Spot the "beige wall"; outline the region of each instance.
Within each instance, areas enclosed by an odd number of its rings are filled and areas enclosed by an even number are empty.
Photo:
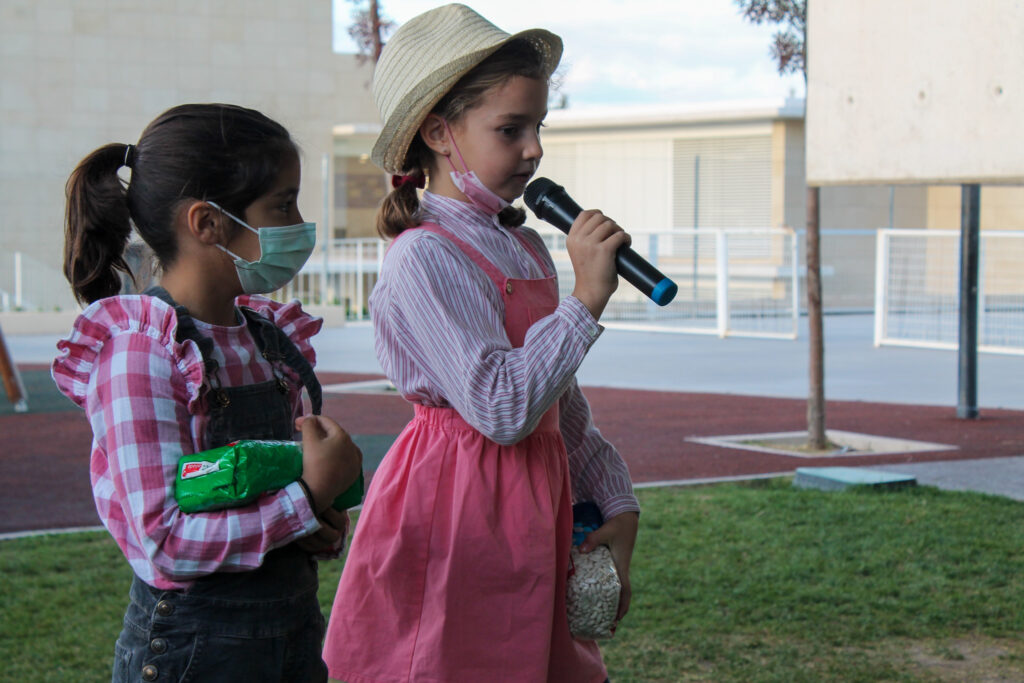
[[[808,2],[808,178],[816,184],[982,182],[1024,182],[1024,149],[1019,126],[1024,114],[1024,91],[1020,88],[1024,38],[1024,4],[1017,0],[987,0],[978,3],[959,0],[861,0],[854,2]]]
[[[666,108],[610,109],[604,112],[576,112],[570,109],[550,112],[543,134],[545,155],[537,174],[549,177],[565,187],[581,205],[601,209],[633,232],[657,232],[693,224],[689,213],[678,216],[677,195],[693,193],[692,183],[680,181],[676,155],[709,140],[727,147],[749,145],[756,147],[759,140],[771,145],[774,118],[780,108],[759,104],[755,107],[735,109],[708,109],[681,107],[676,111]],[[700,168],[702,175],[710,170],[716,148],[706,150],[699,148],[706,164]],[[759,222],[769,220],[771,212],[766,209]],[[702,193],[713,190],[706,184],[699,187]],[[773,154],[772,163],[786,163]],[[741,195],[736,201],[740,204],[746,197]],[[749,171],[739,164],[741,173]]]
[[[544,156],[538,170],[538,176],[545,176],[564,186],[581,206],[600,209],[637,232],[653,232],[671,229],[671,145],[664,139],[648,139],[628,135],[620,136],[561,135],[545,131]]]
[[[800,230],[806,226],[806,198],[804,136],[803,120],[788,119],[777,123],[773,132],[773,137],[782,139],[775,142],[776,147],[780,149],[784,155],[784,162],[781,169],[776,170],[777,175],[773,179],[773,187],[778,187],[773,192],[781,196],[783,213],[780,225]]]
[[[97,3],[74,0],[0,0],[0,203],[0,288],[8,287],[10,266],[3,259],[14,251],[24,252],[37,271],[51,267],[50,277],[59,279],[63,236],[64,184],[75,164],[90,151],[108,142],[135,142],[145,125],[162,111],[179,103],[219,101],[257,108],[287,126],[304,152],[303,181],[300,206],[307,219],[322,223],[324,210],[321,158],[332,151],[332,125],[343,120],[377,120],[365,86],[372,69],[358,65],[353,56],[332,53],[332,13],[330,0],[236,0],[156,2],[145,0],[106,0]],[[38,302],[46,307],[71,301],[65,284],[62,302]]]
[[[1024,187],[1018,186],[985,186],[981,188],[980,223],[981,228],[987,230],[1024,230]]]
[[[983,186],[981,190],[980,205],[980,230],[1024,230],[1024,187],[1016,186]],[[962,190],[960,186],[932,186],[927,189],[927,227],[934,229],[946,229],[959,230],[961,223],[960,209]]]

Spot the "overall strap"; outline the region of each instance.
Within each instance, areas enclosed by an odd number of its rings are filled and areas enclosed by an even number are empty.
[[[152,285],[141,294],[161,299],[175,310],[177,319],[176,340],[180,343],[188,339],[196,343],[203,359],[205,376],[209,378],[214,378],[219,367],[218,363],[213,357],[214,341],[199,332],[187,308],[177,303],[166,290],[158,285]]]
[[[428,222],[421,224],[420,228],[446,238],[453,242],[457,247],[492,279],[499,291],[504,291],[507,277],[477,249],[451,232],[437,224]]]
[[[520,233],[518,229],[509,230],[523,247],[535,260],[541,272],[547,274],[547,269],[544,261],[540,254],[527,238],[526,238]]]
[[[272,363],[282,362],[295,372],[306,389],[311,401],[312,413],[317,415],[321,414],[322,402],[322,390],[312,366],[286,334],[271,321],[248,307],[240,307],[252,336],[263,357]]]

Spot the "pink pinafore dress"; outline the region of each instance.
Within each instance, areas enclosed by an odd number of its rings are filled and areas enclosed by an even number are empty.
[[[566,618],[565,591],[570,551],[572,519],[568,458],[559,429],[558,404],[553,404],[530,436],[511,446],[498,445],[471,426],[453,408],[416,405],[414,416],[373,475],[329,620],[323,655],[332,678],[353,683],[414,681],[591,683],[604,681],[607,675],[596,642],[572,639]],[[439,226],[428,223],[420,227],[451,240],[490,277],[502,294],[505,307],[505,330],[513,347],[521,347],[530,324],[554,312],[559,298],[554,276],[537,279],[508,279],[475,248]],[[522,245],[543,265],[535,251],[520,237]]]

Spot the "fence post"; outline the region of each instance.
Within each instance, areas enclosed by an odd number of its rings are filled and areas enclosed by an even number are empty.
[[[22,275],[22,254],[20,251],[14,253],[15,297],[15,306],[16,310],[22,310],[23,304],[23,298],[22,294],[23,290]]]
[[[360,240],[356,245],[356,264],[357,280],[356,284],[357,314],[356,318],[360,320],[363,319],[364,285],[364,270],[363,249],[365,244],[365,240]]]
[[[648,237],[648,260],[650,264],[656,268],[658,267],[659,243],[659,235],[656,233],[650,233]],[[655,318],[658,307],[649,297],[646,301],[646,307],[647,317],[649,320]]]
[[[322,264],[320,288],[321,300],[321,305],[328,306],[328,282],[329,260],[332,229],[330,211],[331,178],[330,171],[330,156],[324,152],[321,162],[322,184],[322,201],[323,223]]]
[[[728,250],[728,237],[724,229],[719,229],[716,234],[716,311],[717,329],[719,337],[726,337],[729,331],[729,283]]]
[[[987,240],[981,235],[979,230],[979,255],[977,301],[977,343],[979,348],[985,346],[986,338],[985,330],[986,318],[985,291],[986,255],[987,251],[986,246]]]
[[[791,257],[791,281],[792,299],[791,306],[792,310],[793,332],[793,338],[796,339],[799,335],[799,304],[800,300],[799,293],[799,248],[798,231],[789,228],[789,234]]]
[[[879,347],[887,332],[886,325],[887,310],[886,306],[888,294],[888,271],[890,234],[884,229],[879,229],[876,235],[876,245],[874,321],[874,346]]]

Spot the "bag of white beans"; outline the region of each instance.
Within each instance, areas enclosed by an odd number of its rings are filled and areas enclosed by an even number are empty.
[[[595,640],[612,638],[614,633],[621,589],[621,582],[608,546],[600,545],[587,554],[581,553],[578,547],[588,533],[600,527],[603,519],[596,505],[590,501],[574,505],[573,545],[571,549],[569,576],[567,584],[566,601],[570,631],[575,638]]]
[[[611,638],[614,634],[621,587],[621,583],[608,547],[601,545],[585,555],[575,545],[571,550],[570,574],[567,585],[566,600],[570,631],[575,638],[595,640]]]

